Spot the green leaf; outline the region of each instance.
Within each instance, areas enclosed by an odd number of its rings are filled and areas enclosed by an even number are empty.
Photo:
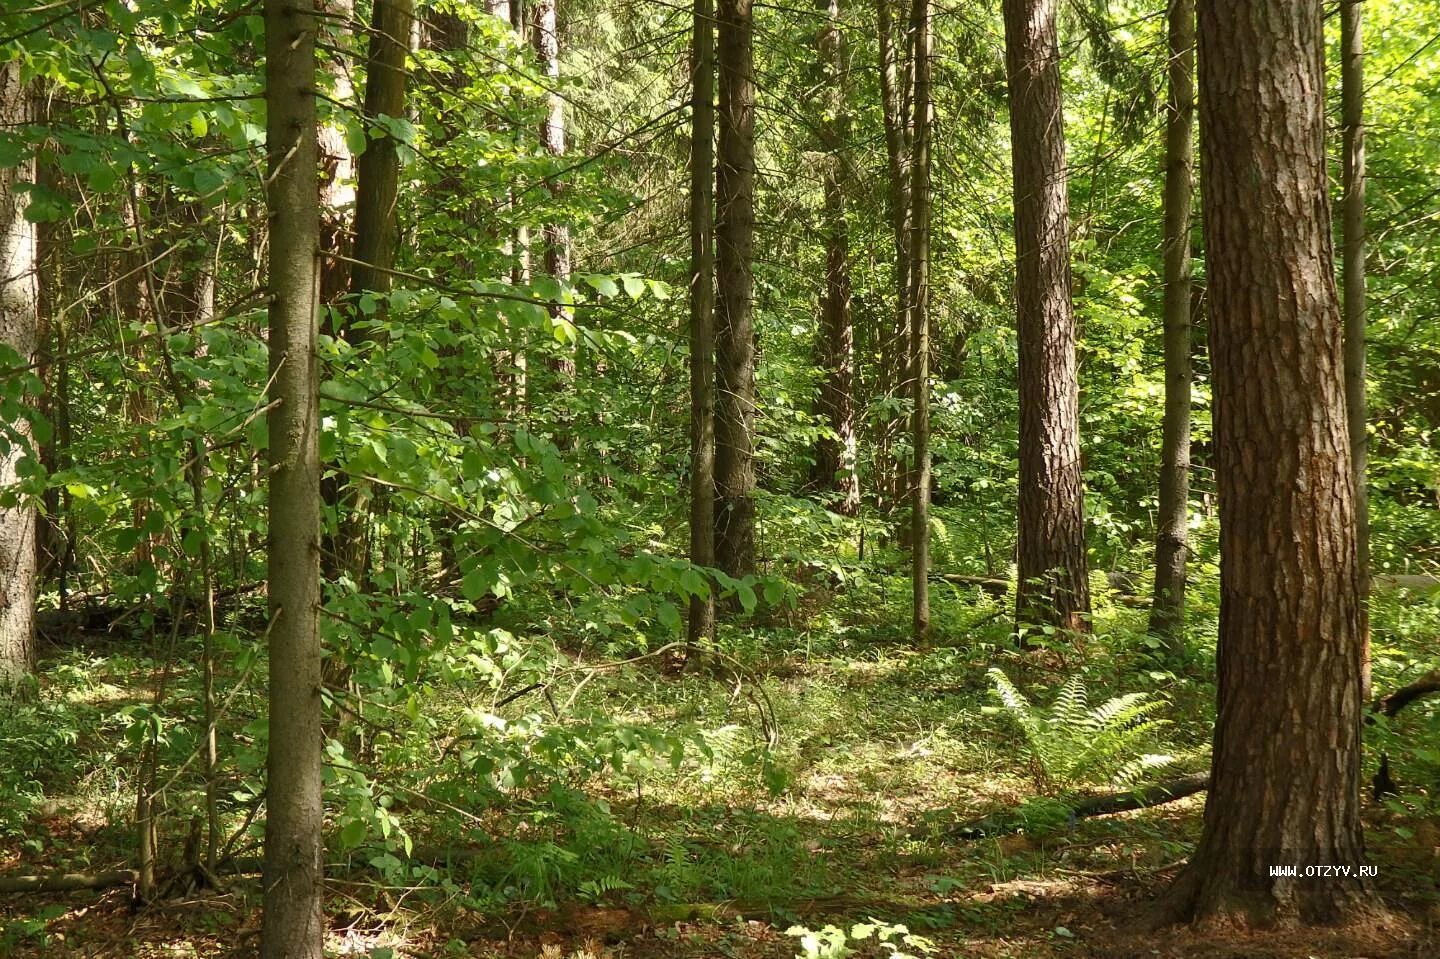
[[[341,843],[344,848],[354,848],[364,841],[368,830],[366,822],[358,818],[347,820],[341,830]]]
[[[612,297],[619,295],[619,287],[613,278],[607,275],[595,274],[590,274],[583,277],[585,282],[603,296]]]
[[[493,575],[486,567],[478,566],[465,573],[462,578],[461,589],[463,596],[472,602],[476,601],[490,592],[494,579]]]

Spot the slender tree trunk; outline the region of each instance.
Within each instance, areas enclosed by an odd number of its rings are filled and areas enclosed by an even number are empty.
[[[0,343],[14,350],[26,364],[35,360],[39,330],[39,288],[36,226],[25,218],[29,195],[16,189],[18,183],[35,181],[35,165],[32,158],[15,167],[0,167]],[[32,667],[34,656],[34,614],[38,555],[36,543],[37,511],[31,506],[0,507],[0,692],[13,687]],[[31,97],[21,78],[21,62],[13,59],[0,65],[0,128],[14,128],[30,122]],[[29,421],[21,415],[5,425],[20,442],[9,441],[0,457],[0,488],[11,488],[19,481],[18,466],[30,453],[23,445],[30,437]]]
[[[907,103],[913,92],[909,31],[903,31],[898,45],[894,33],[891,0],[876,0],[880,53],[880,84],[889,176],[887,199],[893,237],[896,302],[890,328],[882,336],[882,365],[885,399],[903,398],[910,394],[910,340],[909,335],[911,179],[910,175],[911,121]],[[904,495],[906,469],[894,446],[900,428],[898,418],[887,414],[880,425],[880,439],[877,445],[877,504],[882,514],[888,514]]]
[[[553,90],[547,94],[547,111],[540,128],[541,144],[546,153],[553,157],[563,156],[566,151],[564,100],[554,88],[558,86],[560,74],[557,0],[536,0],[533,6],[533,42],[543,73]],[[545,273],[562,285],[569,280],[570,273],[570,239],[568,226],[558,222],[549,222],[543,228]],[[573,379],[577,369],[574,353],[554,360],[553,368],[565,380]],[[568,317],[568,310],[556,300],[550,307],[551,316],[558,318]],[[559,182],[552,173],[548,185],[551,196],[556,197],[562,192]]]
[[[691,277],[690,282],[690,430],[691,452],[690,501],[690,560],[695,566],[715,567],[715,381],[714,146],[714,25],[713,0],[695,0],[693,26],[692,120],[690,174]],[[715,600],[713,588],[707,595],[691,597],[687,639],[693,645],[715,635]]]
[[[391,288],[396,236],[396,206],[398,195],[399,154],[397,141],[392,136],[370,133],[365,151],[358,158],[353,259],[348,291],[354,296],[364,293],[386,293]],[[402,120],[405,115],[408,43],[414,14],[412,0],[374,0],[363,111],[367,125],[374,126],[379,116]]]
[[[1014,179],[1017,314],[1020,400],[1017,623],[1050,624],[1078,632],[1088,629],[1089,602],[1079,436],[1076,328],[1071,296],[1068,231],[1068,198],[1055,4],[1046,0],[1004,0]]]
[[[1368,435],[1367,429],[1366,362],[1367,315],[1366,294],[1365,154],[1363,0],[1343,0],[1341,7],[1343,177],[1343,301],[1345,352],[1345,385],[1355,490],[1356,539],[1363,597],[1368,597],[1370,576],[1370,531],[1367,482]],[[1362,632],[1364,639],[1362,694],[1368,702],[1370,681],[1370,634],[1367,604],[1362,604]]]
[[[1372,903],[1371,884],[1356,875],[1365,855],[1359,814],[1363,595],[1356,546],[1354,481],[1346,420],[1341,319],[1335,287],[1325,148],[1325,95],[1322,8],[1305,0],[1208,0],[1198,6],[1203,192],[1221,530],[1221,606],[1218,657],[1218,709],[1209,793],[1201,839],[1166,903],[1175,918],[1219,918],[1256,924],[1337,921]],[[1303,878],[1306,866],[1349,866],[1350,877]],[[1271,877],[1270,865],[1298,865],[1302,877]]]
[[[716,189],[717,219],[716,231],[718,295],[717,306],[716,499],[716,547],[718,567],[732,577],[742,577],[755,571],[755,479],[753,427],[755,410],[755,349],[753,325],[754,144],[755,88],[753,69],[753,24],[751,0],[720,0],[718,25],[719,107],[719,146]]]
[[[271,623],[269,645],[269,747],[261,955],[266,959],[322,959],[323,841],[321,693],[321,646],[318,626],[320,521],[317,320],[320,301],[318,172],[315,96],[315,25],[313,0],[269,0],[265,3],[268,179],[271,226],[269,336],[271,400],[277,404],[269,414],[269,494],[268,591]]]
[[[511,326],[509,346],[513,362],[513,376],[510,381],[511,395],[509,404],[512,417],[519,423],[524,422],[529,406],[529,385],[528,358],[523,325],[516,324]],[[511,282],[518,287],[529,284],[531,276],[530,229],[524,223],[516,225],[511,243],[513,258],[511,269]],[[512,27],[521,38],[525,38],[528,13],[525,0],[510,0],[510,14]]]
[[[931,100],[931,41],[930,0],[913,0],[912,25],[915,46],[914,69],[914,131],[910,282],[910,338],[913,348],[912,358],[914,478],[912,486],[912,525],[911,538],[913,606],[913,638],[918,644],[928,641],[930,626],[930,608],[928,591],[930,470],[929,445],[929,297],[931,134],[933,108]]]
[[[355,161],[340,124],[326,122],[318,128],[321,196],[321,249],[326,256],[321,261],[322,303],[327,307],[335,305],[348,291],[351,264],[335,255],[350,257],[352,253],[352,210],[356,199],[355,178]],[[335,43],[335,38],[346,34],[354,24],[354,0],[315,0],[316,6],[326,17],[316,23],[324,41]],[[340,104],[350,105],[355,98],[350,74],[343,63],[337,62],[332,65],[333,90],[327,95]]]
[[[1154,589],[1148,629],[1164,642],[1172,658],[1184,655],[1184,623],[1188,529],[1188,506],[1191,430],[1192,347],[1191,338],[1191,220],[1193,189],[1194,0],[1172,0],[1169,12],[1168,71],[1168,97],[1165,128],[1164,261],[1163,326],[1165,390]]]
[[[348,300],[333,307],[344,318],[337,332],[355,345],[371,337],[355,327],[360,316],[358,301],[361,294],[386,294],[391,289],[396,237],[396,206],[398,195],[399,151],[395,138],[377,134],[367,131],[367,146],[356,163],[353,237],[348,274]],[[406,61],[413,17],[413,0],[374,0],[363,111],[366,125],[378,127],[377,117],[404,119],[407,76]],[[362,586],[370,581],[365,547],[368,524],[358,504],[372,498],[362,491],[367,484],[337,474],[322,487],[328,494],[333,483],[335,491],[327,498],[337,510],[335,533],[326,549],[333,564],[332,572],[347,575]],[[338,669],[348,673],[339,656],[334,658],[327,681],[339,681]],[[382,299],[376,314],[383,316],[386,310]]]
[[[842,515],[855,516],[860,503],[854,393],[854,332],[852,314],[848,224],[846,218],[847,159],[845,154],[848,131],[845,91],[845,58],[838,0],[819,0],[820,9],[827,21],[820,33],[817,48],[825,91],[825,118],[821,123],[821,140],[826,156],[823,179],[826,262],[825,287],[820,304],[819,356],[823,375],[820,392],[820,409],[832,434],[817,443],[815,478],[819,488],[829,491],[829,507]]]
[[[350,289],[353,253],[353,209],[357,200],[355,160],[339,123],[321,123],[317,130],[320,191],[320,252],[322,322],[326,333],[349,342],[354,336],[354,312],[340,302]],[[358,556],[367,523],[353,485],[343,471],[336,469],[323,477],[321,491],[325,509],[336,516],[334,527],[325,530],[321,553],[323,578],[330,582],[347,573],[359,582],[358,573],[363,557]],[[315,27],[324,42],[335,43],[334,38],[350,28],[354,15],[354,0],[312,0],[324,17],[315,20]],[[331,64],[333,89],[329,96],[338,103],[349,104],[355,98],[350,76],[343,63]],[[338,657],[329,668],[333,671],[341,666]]]

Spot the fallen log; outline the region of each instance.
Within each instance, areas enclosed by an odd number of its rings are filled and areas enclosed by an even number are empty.
[[[1424,591],[1440,588],[1440,577],[1420,574],[1382,574],[1371,577],[1372,589],[1404,589]]]
[[[59,873],[47,875],[11,876],[0,876],[0,893],[26,893],[86,890],[97,890],[136,883],[139,874],[134,870],[125,869],[92,873]]]
[[[1066,818],[1072,823],[1081,819],[1152,807],[1179,800],[1208,789],[1209,775],[1195,775],[1164,783],[1090,797],[1073,802],[1065,812]],[[944,835],[965,840],[973,840],[1010,834],[1025,829],[1026,821],[1016,810],[1008,810],[954,826],[944,831]]]

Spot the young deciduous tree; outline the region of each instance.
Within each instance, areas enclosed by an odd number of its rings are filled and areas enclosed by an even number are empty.
[[[269,669],[269,743],[267,770],[263,918],[261,952],[264,959],[320,959],[323,953],[322,895],[323,849],[320,602],[320,485],[317,328],[320,301],[318,159],[315,99],[315,12],[312,0],[267,0],[265,6],[268,203],[270,217],[269,296],[270,411],[268,421],[270,474],[268,531]]]
[[[1068,227],[1068,196],[1057,33],[1057,4],[1048,0],[1005,0],[1003,7],[1010,113],[1015,229],[1020,422],[1019,450],[1017,622],[1054,625],[1071,630],[1088,630],[1089,601],[1079,434],[1076,327],[1071,296]]]
[[[849,131],[845,92],[844,38],[839,24],[840,10],[838,0],[820,0],[820,10],[825,19],[817,42],[818,64],[825,94],[822,99],[825,115],[819,126],[824,156],[823,175],[825,256],[825,286],[820,298],[820,324],[817,351],[822,372],[819,408],[832,434],[817,442],[815,474],[816,486],[830,492],[829,507],[839,514],[853,516],[858,510],[860,500],[854,394],[854,341],[850,267],[849,232],[846,216],[846,191],[849,187],[845,141]]]
[[[540,127],[540,140],[545,152],[553,157],[563,156],[566,151],[564,100],[557,89],[560,77],[558,0],[535,0],[531,13],[533,20],[533,42],[543,75],[550,89],[546,97],[546,112]],[[569,280],[571,255],[569,227],[559,221],[544,224],[544,270],[552,279],[563,284]],[[576,365],[574,355],[570,354],[556,359],[553,367],[564,378],[574,378]],[[568,312],[558,301],[550,305],[551,316],[560,317]],[[549,191],[553,197],[561,191],[556,180],[549,181]]]
[[[931,85],[932,68],[930,48],[931,38],[930,0],[914,0],[911,15],[911,28],[914,39],[914,131],[912,165],[912,201],[910,253],[910,290],[909,295],[912,386],[912,438],[914,461],[911,492],[912,632],[917,644],[927,641],[930,627],[929,576],[930,429],[929,414],[930,375],[929,292],[931,157],[930,153],[932,118]]]
[[[733,578],[751,574],[755,565],[755,471],[754,458],[755,368],[756,364],[753,319],[753,257],[755,157],[754,153],[755,99],[752,0],[720,0],[718,9],[719,137],[716,190],[717,322],[716,481],[716,550],[718,567]]]
[[[689,345],[690,349],[690,429],[691,451],[689,552],[691,562],[702,567],[715,566],[715,344],[714,327],[715,293],[714,228],[714,33],[713,0],[695,0],[693,26],[693,61],[690,178],[690,228],[691,256]],[[715,634],[715,600],[713,590],[708,595],[691,597],[687,637],[692,645]]]
[[[1367,341],[1365,183],[1366,171],[1365,160],[1363,7],[1361,0],[1344,0],[1341,5],[1341,53],[1343,165],[1342,225],[1343,239],[1342,277],[1345,354],[1345,381],[1349,435],[1355,486],[1356,533],[1362,592],[1368,598],[1370,586],[1370,532],[1367,483],[1368,445],[1366,367]],[[1362,606],[1362,627],[1365,637],[1365,673],[1362,679],[1362,692],[1369,698],[1369,636],[1368,607]]]
[[[895,0],[876,0],[879,54],[879,80],[887,159],[888,185],[886,200],[894,243],[895,309],[889,323],[881,329],[881,395],[886,399],[905,397],[910,393],[910,294],[911,186],[910,161],[913,134],[910,104],[913,93],[913,63],[909,29],[895,30],[893,7]],[[900,427],[897,417],[887,411],[880,420],[876,448],[876,498],[882,513],[896,506],[905,495],[906,470],[894,447]]]
[[[35,182],[35,164],[32,158],[14,167],[0,167],[0,343],[14,350],[25,364],[35,359],[39,321],[39,281],[36,267],[37,245],[36,225],[25,217],[29,197],[18,185]],[[10,687],[29,670],[34,654],[34,619],[37,563],[35,508],[27,506],[0,507],[0,691]],[[21,76],[22,60],[13,58],[0,65],[0,130],[15,129],[30,121],[30,93]],[[12,434],[0,450],[0,488],[12,487],[18,481],[17,466],[28,453],[22,442],[30,436],[29,421],[22,416],[6,424],[5,431]]]
[[[1365,853],[1359,813],[1363,596],[1356,542],[1354,483],[1346,418],[1341,318],[1335,287],[1325,148],[1324,44],[1321,6],[1301,0],[1210,0],[1198,6],[1202,167],[1221,530],[1221,606],[1218,657],[1218,706],[1210,789],[1201,837],[1189,865],[1171,890],[1168,906],[1176,918],[1223,916],[1256,923],[1279,921],[1328,922],[1348,916],[1371,901],[1370,885],[1357,874]],[[1351,875],[1305,879],[1306,866],[1349,866]],[[1273,865],[1301,866],[1300,877],[1271,875]]]
[[[1163,250],[1163,346],[1165,387],[1154,584],[1149,630],[1165,642],[1171,655],[1183,653],[1183,633],[1188,550],[1188,513],[1191,422],[1192,367],[1191,362],[1191,220],[1193,189],[1194,32],[1195,0],[1171,0],[1168,30],[1168,97],[1166,106]]]

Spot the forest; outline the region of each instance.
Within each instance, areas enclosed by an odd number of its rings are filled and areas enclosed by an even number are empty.
[[[0,0],[0,957],[726,959],[1423,959],[1440,953],[1440,5],[1421,0]]]

